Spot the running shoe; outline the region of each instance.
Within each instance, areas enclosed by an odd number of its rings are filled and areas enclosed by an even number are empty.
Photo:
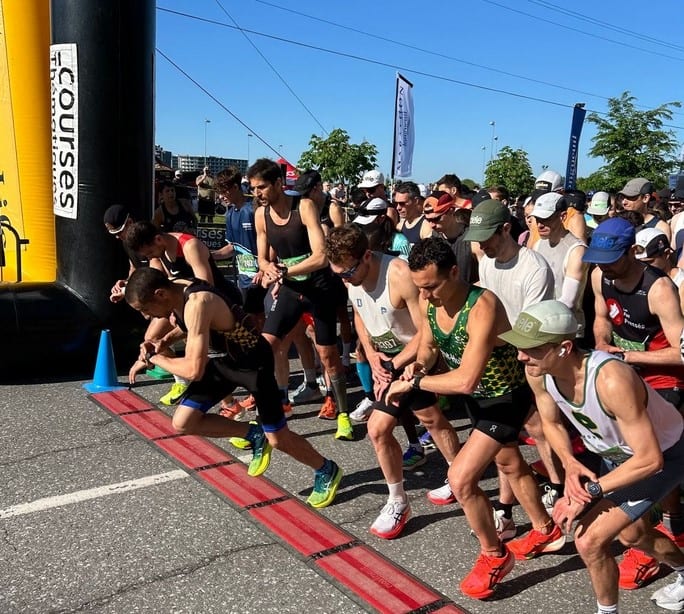
[[[436,505],[447,505],[456,502],[456,499],[452,492],[447,479],[442,487],[441,487],[428,491],[427,497],[430,502]]]
[[[426,455],[422,448],[420,450],[416,450],[413,446],[409,445],[407,449],[403,454],[403,469],[406,470],[411,471],[425,464],[427,460]]]
[[[684,574],[679,573],[675,581],[655,591],[650,599],[658,606],[669,611],[679,612],[684,611]]]
[[[355,409],[349,414],[351,419],[356,422],[367,422],[373,410],[373,402],[368,397],[364,397],[357,405]]]
[[[172,406],[178,404],[189,385],[184,383],[179,382],[175,382],[171,387],[170,391],[166,394],[160,398],[159,402],[166,406]]]
[[[338,440],[342,440],[353,441],[353,428],[351,422],[347,413],[340,413],[337,417],[337,429],[334,438]]]
[[[460,591],[471,598],[480,599],[484,599],[490,597],[494,592],[496,585],[513,569],[515,562],[515,558],[512,552],[509,551],[506,546],[502,546],[504,553],[501,557],[491,556],[481,552],[472,570],[463,580],[460,585]]]
[[[267,469],[270,463],[272,448],[263,430],[259,429],[251,438],[252,448],[252,457],[248,469],[248,475],[255,477],[263,474]]]
[[[290,398],[291,404],[296,405],[305,404],[321,400],[323,396],[317,384],[310,385],[304,380],[297,389],[293,393]]]
[[[676,535],[672,533],[664,526],[663,522],[659,522],[654,528],[661,533],[665,535],[673,541],[679,548],[684,548],[684,533],[680,533]]]
[[[420,443],[425,450],[430,449],[435,449],[436,447],[431,435],[430,435],[429,431],[424,432],[419,438]]]
[[[246,413],[245,409],[242,406],[237,400],[234,400],[232,404],[228,405],[222,405],[218,414],[231,420],[237,421],[241,421],[245,417]]]
[[[239,437],[230,437],[228,440],[230,444],[239,449],[244,450],[248,450],[252,448],[252,443],[247,439]]]
[[[323,404],[320,409],[318,416],[319,419],[331,420],[335,420],[337,416],[337,408],[335,402],[330,395],[326,395]]]
[[[518,560],[532,559],[539,554],[558,551],[565,545],[566,537],[559,527],[554,524],[552,531],[548,534],[544,534],[537,530],[533,529],[525,535],[508,543],[508,547]]]
[[[322,508],[326,507],[332,503],[336,495],[343,473],[339,466],[334,461],[330,461],[330,472],[319,471],[315,472],[314,486],[311,495],[306,499],[307,504],[315,508]]]
[[[559,492],[547,483],[544,487],[545,491],[541,498],[542,503],[544,506],[548,514],[551,515],[555,504],[560,497]]]
[[[504,510],[499,510],[493,509],[493,516],[494,524],[499,540],[503,542],[513,539],[517,533],[517,528],[513,519],[514,518],[506,518]],[[471,528],[470,534],[476,537],[475,533]]]
[[[645,585],[659,573],[660,566],[655,558],[635,548],[628,548],[624,553],[622,561],[618,564],[619,576],[619,587],[626,590],[635,590]]]
[[[409,503],[395,500],[387,503],[371,526],[369,532],[383,539],[392,539],[400,535],[410,517],[411,511]]]
[[[292,406],[289,402],[287,403],[282,403],[282,407],[285,418],[288,419],[292,416],[293,412]]]

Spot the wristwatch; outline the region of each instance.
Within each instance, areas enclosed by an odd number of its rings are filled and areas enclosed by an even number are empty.
[[[420,383],[423,378],[425,374],[423,373],[418,373],[414,375],[412,382],[412,388],[418,390],[420,390]]]
[[[603,491],[601,486],[599,482],[590,481],[585,483],[585,489],[590,496],[594,499],[600,499],[603,495]]]

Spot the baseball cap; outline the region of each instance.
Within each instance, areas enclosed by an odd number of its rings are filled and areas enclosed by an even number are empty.
[[[432,214],[441,215],[452,209],[456,208],[456,205],[452,195],[450,193],[441,191],[435,191],[424,200],[423,212]]]
[[[650,181],[644,178],[633,178],[635,179],[630,179],[619,193],[630,198],[642,195],[649,194],[653,191],[653,187]]]
[[[302,195],[307,195],[315,185],[322,182],[321,176],[319,172],[314,170],[310,170],[303,172],[295,182],[293,187],[295,191]]]
[[[354,218],[353,222],[360,225],[366,225],[374,222],[378,216],[386,214],[388,206],[387,202],[380,198],[376,197],[366,201],[359,206],[357,217]]]
[[[670,247],[666,235],[662,230],[654,228],[645,228],[636,233],[635,241],[636,249],[636,258],[642,260],[655,257],[664,254],[666,250]]]
[[[105,211],[103,221],[107,229],[110,234],[117,234],[121,232],[130,217],[130,212],[124,205],[116,204],[111,206]]]
[[[561,175],[555,171],[551,170],[546,170],[536,178],[534,187],[539,190],[554,191],[563,188],[563,181]]]
[[[482,202],[473,209],[470,220],[470,224],[465,233],[463,238],[467,241],[474,241],[478,242],[485,241],[491,237],[499,226],[504,223],[509,222],[511,217],[509,209],[501,202],[493,199],[489,199]]]
[[[362,181],[358,185],[359,188],[372,188],[385,183],[384,175],[380,171],[376,170],[371,170],[364,173],[362,177]]]
[[[570,190],[566,190],[563,192],[568,208],[573,208],[580,212],[584,212],[587,207],[587,195],[584,191],[576,189],[572,189]]]
[[[474,207],[478,205],[486,200],[491,200],[491,196],[485,188],[480,188],[472,197],[472,206]]]
[[[538,197],[535,203],[532,213],[533,217],[544,219],[548,219],[556,213],[567,210],[567,202],[563,196],[556,192],[548,192]]]
[[[600,264],[610,264],[618,260],[635,242],[635,228],[631,223],[621,217],[615,217],[604,221],[596,227],[592,235],[590,244],[583,257],[584,262]]]
[[[423,184],[417,184],[420,194],[421,198],[427,198],[428,196],[428,192],[427,187]]]
[[[587,209],[587,213],[591,215],[607,215],[610,208],[610,196],[608,192],[603,191],[599,191],[592,196],[590,204]]]
[[[557,343],[569,339],[574,339],[577,333],[578,323],[573,313],[565,304],[555,300],[545,300],[528,307],[519,314],[513,327],[510,331],[497,335],[503,340],[518,348],[527,349],[538,347],[547,343]]]

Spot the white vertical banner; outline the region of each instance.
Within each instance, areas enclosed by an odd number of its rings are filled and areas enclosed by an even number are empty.
[[[63,43],[50,45],[51,122],[52,144],[53,210],[55,215],[77,220],[78,206],[78,68],[76,43]]]
[[[395,104],[394,143],[392,165],[392,177],[404,178],[411,176],[414,144],[414,110],[412,90],[414,85],[397,72]]]

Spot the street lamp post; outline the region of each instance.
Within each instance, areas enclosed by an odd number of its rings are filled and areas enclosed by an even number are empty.
[[[492,126],[492,135],[491,139],[490,156],[490,160],[492,160],[494,155],[494,143],[496,139],[495,135],[496,123],[495,121],[490,121],[490,126]]]
[[[247,133],[247,167],[249,167],[250,153],[250,142],[252,136],[253,138],[253,133]]]
[[[207,125],[212,121],[210,120],[205,118],[204,123],[204,166],[207,166]]]
[[[482,167],[482,182],[484,186],[485,180],[485,175],[486,155],[486,145],[481,146],[482,154],[482,160],[483,158]]]

